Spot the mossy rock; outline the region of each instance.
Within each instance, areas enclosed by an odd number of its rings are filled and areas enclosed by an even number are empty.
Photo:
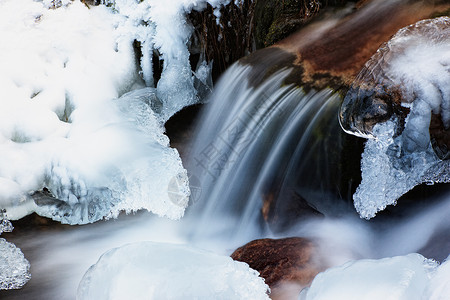
[[[341,6],[349,1],[343,0],[318,0],[314,1],[302,0],[256,0],[254,15],[255,39],[257,49],[263,48],[272,45],[288,36],[298,30],[302,27],[323,8],[327,6]]]

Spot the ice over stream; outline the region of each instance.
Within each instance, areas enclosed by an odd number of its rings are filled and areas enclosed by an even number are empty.
[[[450,128],[450,18],[442,17],[437,19],[424,20],[402,29],[372,57],[358,77],[357,81],[374,89],[382,89],[388,92],[397,89],[402,98],[401,106],[410,110],[400,135],[396,134],[401,123],[395,113],[389,121],[374,125],[371,137],[367,142],[362,157],[362,181],[354,196],[354,204],[362,218],[371,218],[388,205],[396,204],[397,199],[415,186],[425,182],[430,184],[450,181],[448,161],[441,161],[434,152],[430,140],[429,127],[432,114],[440,115],[444,128]]]

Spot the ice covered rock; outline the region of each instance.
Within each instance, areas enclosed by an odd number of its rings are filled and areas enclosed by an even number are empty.
[[[442,17],[434,19],[423,20],[402,29],[388,42],[382,46],[367,63],[356,79],[346,96],[340,110],[340,122],[343,129],[350,134],[374,139],[367,141],[362,160],[362,182],[354,196],[355,207],[362,217],[370,218],[388,205],[395,204],[398,198],[420,183],[449,182],[448,162],[440,160],[446,159],[450,143],[450,18]]]
[[[182,245],[164,244],[149,242],[143,242],[127,245],[109,251],[102,255],[98,262],[89,269],[79,284],[77,299],[198,299],[270,299],[267,295],[268,288],[261,277],[245,263],[233,261],[230,257],[217,255],[212,253]]]
[[[404,147],[406,151],[426,148],[429,142],[428,128],[430,123],[432,113],[441,116],[444,127],[448,130],[450,123],[450,17],[445,17],[423,20],[400,30],[371,57],[359,74],[345,98],[340,110],[340,119],[343,129],[353,134],[371,137],[374,124],[389,120],[393,116],[397,117],[400,124],[405,121],[404,119],[409,113],[409,119],[405,127],[399,125],[399,131],[403,133]]]
[[[119,97],[128,90],[139,88],[139,82],[132,43],[139,28],[129,25],[129,18],[103,6],[88,8],[78,1],[50,10],[45,3],[29,0],[19,2],[6,0],[0,3],[2,41],[0,45],[0,80],[1,84],[0,107],[0,208],[6,209],[9,219],[17,219],[34,211],[40,214],[65,223],[80,224],[115,216],[121,211],[147,209],[159,215],[177,219],[183,215],[189,196],[188,178],[177,151],[169,147],[168,139],[164,134],[161,104],[153,88],[140,89]],[[168,192],[173,181],[177,182],[177,197],[172,197]]]
[[[299,299],[308,300],[334,299],[357,300],[361,299],[370,300],[377,300],[381,299],[392,300],[420,300],[428,298],[422,298],[432,275],[437,266],[436,262],[429,260],[418,254],[408,254],[410,255],[374,260],[366,259],[347,263],[341,266],[330,269],[317,275],[313,281],[309,290],[303,290]]]

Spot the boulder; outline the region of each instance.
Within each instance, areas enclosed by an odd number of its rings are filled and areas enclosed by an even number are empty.
[[[450,77],[449,69],[450,65],[450,57],[448,50],[450,46],[450,17],[441,17],[421,21],[401,29],[390,41],[381,46],[365,65],[356,78],[345,98],[340,111],[340,121],[344,130],[353,134],[370,137],[373,133],[373,126],[393,118],[397,121],[397,136],[403,134],[403,151],[425,150],[431,141],[437,155],[442,159],[448,158],[450,147]],[[409,116],[408,122],[404,119]]]
[[[360,1],[354,6],[348,6],[332,13],[330,17],[325,10],[302,24],[301,29],[270,47],[254,53],[240,60],[242,64],[249,64],[256,67],[254,71],[256,79],[264,79],[278,71],[284,68],[292,68],[291,74],[286,78],[285,83],[299,86],[306,90],[313,89],[321,89],[329,87],[335,90],[346,92],[363,66],[377,50],[381,44],[389,40],[392,35],[402,27],[443,12],[450,8],[450,4],[441,1],[440,3],[428,1],[383,1],[373,0],[369,1]],[[262,80],[254,80],[255,85],[260,84]],[[258,8],[256,6],[255,11],[256,17]],[[264,58],[264,63],[260,64]]]
[[[259,272],[271,289],[270,299],[296,299],[300,291],[311,283],[313,279],[319,272],[325,269],[321,266],[317,255],[316,246],[312,241],[304,238],[294,237],[290,238],[276,239],[260,239],[252,241],[234,251],[231,256],[235,260],[245,262],[253,269]]]

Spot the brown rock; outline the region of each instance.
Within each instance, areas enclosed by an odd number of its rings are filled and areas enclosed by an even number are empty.
[[[382,43],[387,41],[401,28],[446,10],[450,8],[450,3],[443,1],[439,4],[433,1],[388,1],[370,0],[361,2],[351,11],[342,11],[341,18],[336,17],[337,13],[330,17],[325,14],[320,15],[307,26],[271,47],[254,53],[241,60],[241,63],[255,65],[260,64],[264,56],[264,68],[259,67],[255,71],[255,77],[254,84],[283,68],[289,67],[294,68],[284,83],[300,86],[307,91],[312,88],[319,89],[330,87],[336,90],[347,90],[363,66],[377,50]]]
[[[245,262],[252,268],[259,272],[271,289],[270,297],[273,299],[297,299],[299,293],[302,289],[310,284],[313,279],[324,267],[320,265],[317,254],[317,249],[313,242],[305,238],[291,237],[292,238],[274,239],[263,239],[255,240],[235,250],[231,256],[235,260]]]

